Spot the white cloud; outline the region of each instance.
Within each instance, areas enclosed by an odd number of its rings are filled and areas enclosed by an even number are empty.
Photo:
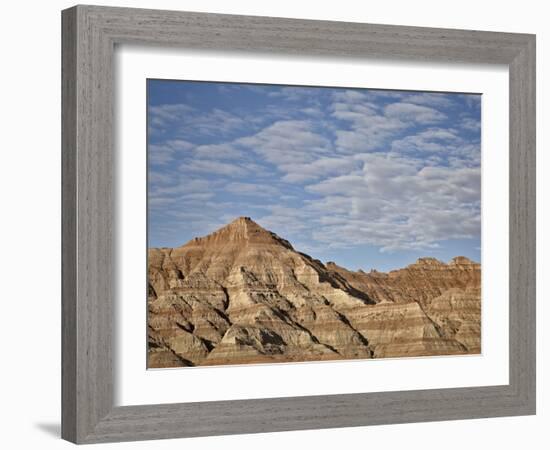
[[[469,131],[474,132],[479,132],[481,128],[481,121],[472,118],[466,117],[461,120],[460,125],[463,128]]]
[[[214,108],[208,111],[200,111],[186,104],[164,104],[149,107],[149,130],[154,135],[160,135],[164,134],[168,131],[187,138],[198,135],[217,136],[230,133],[248,126],[247,117],[243,117],[232,112],[226,111],[218,108]]]
[[[322,224],[328,224],[330,221],[339,220],[343,217],[347,217],[353,211],[353,201],[355,196],[332,194],[328,194],[314,200],[306,200],[304,210],[312,212],[313,216],[317,217],[318,222]]]
[[[148,180],[149,186],[154,186],[152,187],[158,186],[165,185],[163,186],[174,184],[177,179],[177,175],[166,171],[157,171],[153,169],[149,169],[148,174]]]
[[[333,111],[332,116],[340,120],[355,121],[364,121],[370,119],[378,114],[378,108],[374,105],[367,103],[358,103],[360,104],[337,102],[332,104]]]
[[[199,116],[194,120],[190,121],[190,125],[196,127],[201,133],[210,135],[219,136],[220,133],[227,133],[243,127],[247,125],[245,118],[239,116],[233,113],[219,109],[213,109],[210,113],[203,116]]]
[[[206,180],[202,179],[184,179],[177,183],[167,186],[161,186],[154,184],[150,185],[150,194],[154,196],[167,195],[183,195],[191,193],[198,193],[208,191],[210,191],[212,184]]]
[[[447,116],[443,113],[433,108],[409,103],[399,102],[401,103],[393,103],[386,106],[384,110],[386,116],[388,117],[397,119],[402,121],[423,124],[431,124],[446,119]]]
[[[155,165],[164,165],[170,163],[174,161],[173,151],[169,147],[161,145],[150,144],[148,147],[148,163]]]
[[[180,207],[189,202],[203,202],[212,198],[214,195],[212,183],[202,179],[188,179],[173,183],[173,178],[169,176],[169,184],[163,182],[159,183],[157,182],[149,184],[148,201],[149,208],[165,208],[170,206],[170,210]]]
[[[176,199],[169,197],[157,197],[149,195],[148,200],[148,208],[153,209],[163,209],[168,206],[174,203]]]
[[[410,152],[414,151],[419,152],[448,152],[453,150],[457,144],[463,143],[463,141],[457,134],[455,130],[451,129],[431,128],[415,134],[406,136],[402,139],[396,140],[392,142],[392,150],[403,152]]]
[[[212,192],[199,192],[195,193],[191,193],[183,195],[178,198],[178,200],[183,201],[192,201],[201,202],[201,205],[203,201],[209,200],[215,196],[216,195]]]
[[[311,92],[320,93],[318,89],[284,88],[263,97],[267,102],[256,117],[215,108],[207,112],[192,112],[180,105],[163,105],[155,110],[153,123],[160,131],[165,126],[175,130],[179,139],[166,140],[149,148],[151,160],[149,206],[170,218],[167,222],[174,230],[191,229],[199,235],[209,232],[238,215],[252,215],[263,226],[294,242],[298,250],[351,248],[363,244],[373,245],[387,252],[436,248],[444,240],[480,237],[480,143],[475,136],[479,123],[474,120],[475,112],[468,109],[461,116],[453,111],[457,104],[444,94],[346,90],[335,90],[321,101]],[[259,86],[250,86],[251,93],[266,92]],[[219,95],[233,95],[234,87],[230,86]],[[453,119],[453,128],[441,124],[448,118]],[[468,100],[472,109],[480,104],[476,99]],[[189,133],[200,135],[200,139],[186,138]]]
[[[305,107],[300,110],[302,113],[315,118],[319,118],[323,116],[323,112],[320,108],[314,107]]]
[[[400,101],[391,103],[383,108],[368,99],[382,95],[375,92],[363,93],[356,91],[344,91],[333,94],[332,117],[349,125],[346,127],[341,127],[335,131],[337,145],[340,150],[349,153],[370,151],[378,149],[397,137],[410,127],[420,125],[435,123],[445,119],[446,115],[437,109],[408,102],[409,97],[416,97],[416,100],[422,100],[423,97],[394,92],[389,98]]]
[[[174,162],[178,155],[184,155],[194,148],[194,145],[187,141],[179,139],[175,139],[171,140],[167,140],[159,144],[152,144],[148,145],[148,158],[150,163],[158,165],[163,165]]]
[[[409,103],[428,106],[434,108],[442,107],[443,108],[447,108],[453,106],[453,102],[450,98],[449,94],[437,93],[421,93],[423,92],[411,95],[409,93],[406,97],[406,101]]]
[[[164,105],[150,106],[148,109],[148,116],[149,124],[155,129],[162,130],[172,122],[178,120],[178,118],[191,114],[194,110],[191,106],[184,104],[162,104]]]
[[[350,153],[369,151],[375,149],[384,145],[390,138],[406,128],[406,124],[398,119],[377,115],[370,116],[364,115],[355,115],[354,117],[348,116],[351,123],[351,130],[341,129],[335,131],[336,137],[336,144],[339,150]]]
[[[349,195],[350,193],[357,194],[364,192],[366,187],[364,177],[360,175],[342,175],[340,176],[328,178],[315,185],[306,186],[306,191],[314,193],[332,196],[333,195]]]
[[[248,170],[236,164],[229,163],[212,160],[205,160],[195,159],[182,163],[179,167],[179,171],[190,173],[203,173],[220,175],[232,177],[238,177],[246,175]]]
[[[295,208],[284,205],[275,204],[266,206],[269,211],[268,214],[258,217],[257,221],[261,226],[274,232],[287,239],[295,240],[295,237],[307,235],[311,234],[311,224],[312,214],[301,208]]]
[[[384,251],[429,249],[437,246],[439,241],[451,239],[472,238],[479,235],[480,225],[480,169],[474,168],[424,167],[418,159],[379,153],[369,153],[356,157],[364,163],[362,175],[347,175],[331,177],[307,187],[307,191],[321,195],[321,199],[308,201],[308,209],[319,213],[330,210],[332,218],[321,217],[313,235],[314,239],[332,246],[352,246],[358,244],[366,244],[378,246]]]
[[[268,94],[269,97],[276,98],[280,98],[288,101],[295,102],[307,100],[315,98],[319,93],[323,93],[321,89],[312,87],[290,86],[280,87],[279,89],[271,90]]]
[[[363,103],[368,101],[370,96],[368,92],[362,92],[358,90],[340,90],[333,93],[333,98],[336,102],[351,103],[355,103],[359,102]]]
[[[316,132],[311,121],[303,120],[283,120],[276,122],[257,133],[251,136],[241,138],[235,141],[236,144],[249,148],[261,156],[265,161],[277,165],[308,163],[313,161],[321,155],[328,153],[330,146],[330,141]]]
[[[312,162],[305,164],[291,164],[278,166],[280,170],[286,173],[282,178],[283,181],[294,183],[301,183],[317,179],[329,175],[348,173],[359,167],[356,161],[350,158],[342,157],[334,158],[322,157]]]
[[[233,182],[225,186],[224,186],[223,190],[232,193],[240,195],[255,196],[263,197],[270,196],[278,196],[280,193],[278,189],[272,186],[251,183]]]
[[[471,109],[475,110],[479,110],[479,109],[481,105],[481,95],[479,94],[469,94],[471,95],[467,95],[464,97],[466,102],[470,108]]]
[[[230,143],[223,143],[219,144],[215,144],[203,145],[197,146],[195,150],[195,154],[198,158],[219,159],[228,159],[241,158],[243,155],[242,151],[238,150]]]

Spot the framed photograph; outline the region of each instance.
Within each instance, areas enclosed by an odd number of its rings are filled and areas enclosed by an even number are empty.
[[[535,414],[535,39],[534,35],[87,6],[76,6],[63,12],[63,207],[62,436],[76,444]]]

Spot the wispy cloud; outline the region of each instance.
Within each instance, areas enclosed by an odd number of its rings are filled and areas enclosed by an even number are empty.
[[[309,208],[320,211],[328,209],[327,198],[345,205],[332,220],[324,219],[314,235],[315,239],[331,244],[352,245],[361,243],[375,245],[386,251],[429,248],[446,239],[472,238],[479,234],[480,220],[480,175],[479,168],[454,169],[449,167],[437,167],[421,166],[418,160],[373,153],[360,156],[364,163],[362,175],[348,175],[326,179],[305,189],[323,195],[322,199],[310,201]]]
[[[347,157],[321,157],[309,163],[295,164],[283,164],[279,166],[280,170],[286,174],[281,177],[282,181],[293,183],[302,183],[314,180],[330,175],[345,174],[359,168],[359,164],[354,159]]]
[[[315,125],[312,121],[304,120],[283,120],[277,121],[253,135],[240,138],[236,143],[249,148],[255,152],[264,160],[275,165],[280,166],[287,164],[295,164],[311,162],[315,160],[321,155],[329,153],[331,147],[330,141],[315,129]]]
[[[460,122],[460,126],[465,129],[472,132],[479,132],[481,127],[481,125],[480,121],[470,117],[464,117]]]
[[[197,146],[195,150],[195,154],[198,158],[219,159],[223,160],[241,158],[243,155],[243,153],[230,143],[222,143],[220,144],[211,144],[201,145]]]
[[[149,119],[149,131],[153,136],[164,135],[168,133],[188,139],[199,136],[212,136],[219,137],[240,130],[247,126],[247,119],[231,112],[216,108],[206,111],[200,111],[185,104],[162,104],[164,105],[152,106],[148,109]]]
[[[444,120],[447,116],[443,113],[433,108],[425,106],[417,105],[413,103],[405,102],[398,103],[393,103],[385,107],[385,116],[398,119],[404,122],[424,124],[432,124]]]
[[[149,144],[148,149],[148,159],[151,164],[165,165],[169,163],[174,162],[177,158],[178,153],[181,154],[185,154],[194,148],[194,145],[184,140],[178,139],[170,139],[164,141],[160,144]]]
[[[224,186],[224,190],[231,193],[239,195],[253,196],[266,197],[274,197],[280,195],[280,191],[276,188],[272,186],[266,185],[260,185],[252,183],[232,182]]]
[[[194,159],[183,163],[179,167],[179,171],[186,173],[200,173],[222,175],[233,177],[238,177],[246,175],[248,171],[247,169],[237,164],[210,160]]]
[[[149,199],[150,229],[155,242],[185,241],[197,234],[209,232],[238,215],[251,215],[263,226],[299,243],[301,249],[321,252],[367,245],[387,253],[441,249],[449,240],[474,239],[479,247],[480,229],[480,96],[413,92],[346,89],[329,89],[209,83],[182,103],[154,103],[149,106],[149,123],[154,130],[149,143]],[[198,89],[189,83],[188,90]]]

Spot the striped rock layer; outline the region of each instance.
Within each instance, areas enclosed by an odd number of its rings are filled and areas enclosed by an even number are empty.
[[[148,366],[152,368],[236,364],[311,361],[480,353],[480,265],[464,257],[457,257],[447,264],[432,258],[423,258],[405,268],[387,273],[350,271],[331,263],[323,263],[293,249],[290,243],[246,217],[241,217],[212,234],[192,240],[179,248],[150,248],[148,254]]]

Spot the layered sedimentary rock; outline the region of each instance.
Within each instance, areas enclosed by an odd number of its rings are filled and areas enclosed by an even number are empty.
[[[366,331],[373,347],[377,341],[379,346],[375,357],[382,356],[382,345],[386,345],[383,356],[401,356],[408,353],[419,355],[463,353],[479,353],[481,349],[480,337],[481,319],[481,265],[459,255],[446,264],[434,258],[420,258],[414,263],[405,268],[384,273],[373,270],[369,273],[349,271],[331,262],[327,263],[327,268],[333,273],[339,275],[357,289],[367,293],[377,303],[377,307],[359,312],[363,319],[373,316],[376,309],[381,311],[378,326],[384,329],[378,334]],[[423,333],[425,337],[416,351],[401,345],[404,340]],[[409,305],[401,310],[404,315],[401,324],[392,320],[392,312],[400,309],[400,305]],[[420,323],[419,317],[423,317],[426,325],[407,332],[407,323]],[[399,328],[394,332],[389,331],[395,324]],[[429,337],[434,337],[434,329],[437,334],[435,342]],[[445,349],[440,349],[445,342]],[[386,337],[379,341],[381,336]]]
[[[345,359],[471,353],[480,352],[480,266],[460,256],[447,264],[425,257],[407,268],[387,273],[351,272],[332,263],[325,264],[295,250],[289,242],[261,227],[249,218],[241,217],[208,236],[194,239],[181,247],[150,249],[148,263],[148,367],[163,367]]]
[[[480,265],[464,257],[460,256],[452,259],[450,263],[446,264],[434,258],[420,258],[414,263],[402,269],[395,270],[385,273],[374,270],[368,273],[362,271],[352,272],[338,266],[331,262],[327,263],[327,268],[332,272],[341,276],[354,287],[363,292],[368,292],[370,297],[377,303],[384,301],[399,303],[419,302],[423,306],[427,305],[431,300],[451,288],[465,289],[469,287],[479,287],[481,274]]]
[[[451,288],[447,290],[441,295],[432,300],[426,310],[427,315],[438,325],[442,335],[448,338],[452,338],[467,348],[470,353],[481,353],[481,309],[480,304],[481,290],[479,286],[473,286],[462,289]]]

